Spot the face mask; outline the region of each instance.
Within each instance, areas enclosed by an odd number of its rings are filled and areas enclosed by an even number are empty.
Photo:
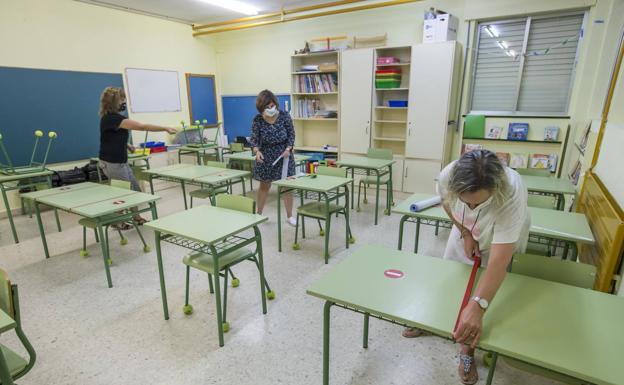
[[[120,104],[119,108],[119,112],[127,111],[126,110],[127,106],[126,102],[124,102]]]
[[[274,106],[271,108],[266,108],[264,111],[264,112],[268,117],[272,117],[276,115],[278,112],[277,108]]]

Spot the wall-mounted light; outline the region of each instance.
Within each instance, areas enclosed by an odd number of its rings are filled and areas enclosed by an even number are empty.
[[[241,1],[233,0],[200,0],[200,1],[216,6],[247,15],[257,15],[260,11],[255,7],[245,3]]]

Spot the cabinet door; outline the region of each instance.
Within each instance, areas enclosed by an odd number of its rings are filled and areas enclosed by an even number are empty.
[[[406,156],[414,158],[444,160],[445,138],[448,126],[450,103],[452,92],[454,64],[455,43],[451,42],[414,45],[412,49],[408,108],[408,130]]]
[[[353,153],[366,154],[370,144],[370,139],[373,67],[373,49],[355,49],[342,52],[341,61],[341,81],[340,110],[339,114],[341,135],[340,146],[340,151]]]
[[[417,192],[434,194],[436,191],[436,187],[437,179],[441,170],[441,162],[437,161],[414,159],[406,159],[404,162],[405,166],[404,173],[403,191],[411,193]]]

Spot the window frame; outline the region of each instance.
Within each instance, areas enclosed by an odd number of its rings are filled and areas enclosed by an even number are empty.
[[[578,64],[588,20],[588,8],[579,9],[561,12],[552,12],[536,15],[530,15],[519,17],[502,18],[498,19],[494,18],[482,19],[475,20],[476,26],[472,40],[475,47],[470,63],[471,69],[469,95],[468,105],[469,107],[469,114],[476,114],[490,116],[541,117],[543,116],[564,117],[569,116],[570,103],[576,76],[576,72]],[[573,16],[574,15],[582,15],[581,32],[578,42],[574,62],[569,83],[565,111],[555,112],[517,111],[526,59],[526,49],[531,28],[532,21],[541,19],[557,17]],[[525,26],[524,37],[516,84],[514,106],[514,110],[474,110],[472,107],[474,98],[477,63],[481,41],[481,25],[489,23],[503,24],[510,23],[516,23],[524,20]]]

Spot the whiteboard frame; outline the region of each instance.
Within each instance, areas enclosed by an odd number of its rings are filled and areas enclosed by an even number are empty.
[[[124,72],[125,81],[128,90],[127,95],[127,99],[129,103],[130,111],[133,113],[152,113],[175,112],[179,112],[182,110],[182,106],[180,92],[180,87],[179,72],[174,70],[163,70],[155,69],[143,68],[125,67]],[[130,79],[128,75],[128,70],[133,71],[143,71],[164,72],[175,73],[176,81],[177,85],[176,89],[177,95],[177,104],[176,109],[168,110],[136,110],[136,109],[132,100],[132,91]]]

